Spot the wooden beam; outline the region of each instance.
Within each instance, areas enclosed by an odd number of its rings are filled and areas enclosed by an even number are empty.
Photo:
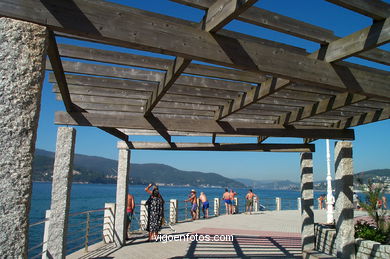
[[[128,136],[122,132],[115,128],[101,127],[98,128],[120,139],[127,142],[128,140]]]
[[[258,1],[256,0],[218,0],[208,8],[207,13],[205,19],[204,30],[210,32],[215,32],[219,30],[231,21],[233,20],[250,7]]]
[[[45,1],[43,5],[42,1],[27,0],[8,0],[0,2],[0,15],[42,24],[53,30],[84,36],[93,39],[100,39],[112,44],[172,55],[250,71],[268,73],[288,79],[316,84],[342,91],[355,91],[365,95],[385,98],[389,99],[390,85],[381,81],[379,76],[372,77],[371,73],[341,66],[335,66],[323,61],[313,60],[298,54],[287,51],[281,51],[277,48],[247,40],[239,40],[225,36],[213,35],[198,28],[192,27],[179,22],[179,19],[173,19],[169,17],[111,3],[99,1],[74,0],[71,5],[66,1]],[[80,26],[81,20],[84,26]],[[115,24],[110,22],[115,20]],[[353,80],[347,79],[353,77]]]
[[[65,107],[66,111],[70,112],[75,111],[72,102],[67,83],[65,76],[64,71],[62,64],[57,47],[57,45],[55,37],[53,32],[49,31],[48,35],[49,41],[47,52],[54,74],[56,81],[58,85],[61,96]]]
[[[390,118],[390,107],[386,107],[386,108],[373,111],[358,115],[352,117],[344,120],[341,120],[337,127],[341,129],[346,128],[362,125],[378,121],[385,120]]]
[[[370,26],[347,36],[334,41],[330,43],[323,47],[323,49],[312,54],[313,55],[318,56],[318,58],[330,62],[338,61],[349,57],[366,50],[369,50],[390,42],[390,18],[385,19],[385,20],[377,22]]]
[[[211,119],[201,119],[197,118],[191,119],[183,119],[172,117],[160,117],[156,116],[159,120],[161,129],[172,131],[180,131],[202,133],[206,133],[247,135],[251,135],[277,137],[296,137],[301,138],[305,137],[337,139],[344,139],[349,140],[354,139],[354,134],[353,130],[336,130],[328,128],[323,128],[297,127],[289,129],[284,128],[279,125],[271,125],[255,123],[235,122],[217,122]],[[135,129],[144,129],[157,130],[142,116],[118,116],[84,113],[77,113],[55,112],[55,123],[58,124],[70,125],[89,126],[109,127]]]
[[[119,144],[120,147],[128,147],[129,149],[142,150],[166,150],[189,151],[244,151],[267,152],[315,152],[315,145],[311,144],[267,144],[247,143],[243,144],[229,143],[179,143],[145,142],[129,142],[125,143]]]
[[[134,54],[90,48],[64,44],[58,44],[59,53],[63,57],[108,63],[122,65],[161,70],[167,70],[171,64],[172,60],[146,56],[136,55]],[[207,65],[190,63],[183,72],[187,74],[203,76],[247,82],[254,83],[259,83],[264,81],[267,79],[258,73],[237,70]]]
[[[333,32],[324,28],[310,24],[276,13],[256,7],[252,7],[236,18],[238,20],[277,31],[315,42],[322,44],[327,44],[340,38],[335,36]],[[372,49],[357,54],[355,55],[361,58],[387,65],[390,65],[390,52],[379,49]],[[199,9],[206,9],[216,1],[210,0],[172,0],[182,4],[186,4]],[[376,1],[367,0],[368,4],[375,5]],[[342,1],[354,5],[356,1]],[[382,17],[382,19],[386,19],[389,15]]]
[[[257,138],[258,144],[262,143],[264,141],[269,137],[266,136],[258,136]]]
[[[346,0],[327,0],[327,1],[338,5],[351,10],[367,16],[372,18],[376,20],[382,20],[387,18],[390,17],[390,5],[387,3],[383,1],[379,0],[352,0],[354,1]]]
[[[325,113],[329,111],[337,109],[367,99],[367,97],[362,95],[346,93],[340,93],[339,95],[333,96],[312,104],[307,105],[298,110],[292,111],[285,114],[280,118],[280,124],[287,125],[293,122],[299,121],[303,119],[309,118],[313,116]]]

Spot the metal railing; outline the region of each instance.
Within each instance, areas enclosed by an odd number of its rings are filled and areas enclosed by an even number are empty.
[[[29,258],[33,259],[41,257],[46,251],[46,250],[45,246],[47,242],[42,235],[31,236],[37,233],[44,233],[43,229],[39,230],[39,228],[46,228],[44,227],[48,224],[45,223],[49,221],[49,218],[44,218],[46,219],[30,224],[29,226],[29,230],[30,236],[29,240],[30,240],[28,249],[27,253],[29,257]]]

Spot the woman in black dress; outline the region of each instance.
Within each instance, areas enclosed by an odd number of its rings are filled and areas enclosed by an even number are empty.
[[[148,190],[152,186],[151,184],[144,190],[151,194],[149,198],[146,203],[147,207],[148,215],[148,220],[146,229],[149,233],[148,241],[154,240],[157,238],[159,230],[161,229],[163,219],[164,215],[164,201],[160,194],[157,186],[156,185],[152,191]]]

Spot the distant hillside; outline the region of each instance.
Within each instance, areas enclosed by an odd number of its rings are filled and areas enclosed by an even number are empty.
[[[298,190],[299,186],[299,184],[288,180],[255,180],[243,178],[235,178],[234,180],[238,181],[244,184],[249,187],[260,189],[266,189],[285,190]]]
[[[130,181],[134,184],[147,184],[152,182],[161,184],[172,185],[210,186],[232,187],[237,188],[245,187],[245,185],[232,179],[227,178],[215,173],[206,173],[194,171],[184,171],[162,164],[131,164],[130,171]],[[101,183],[116,183],[116,179],[117,161],[105,158],[93,156],[89,156],[76,154],[74,161],[74,170],[73,181],[78,182]],[[33,181],[51,181],[55,153],[37,149],[35,155],[33,173]]]
[[[355,183],[357,178],[361,179],[365,183],[367,183],[367,181],[369,178],[375,180],[375,179],[384,178],[390,178],[390,169],[373,169],[375,170],[371,170],[363,172],[358,173],[354,175],[354,179]]]

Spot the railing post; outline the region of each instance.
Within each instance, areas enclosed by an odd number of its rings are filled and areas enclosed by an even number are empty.
[[[219,216],[220,206],[220,202],[219,198],[214,198],[214,216]]]
[[[258,212],[259,210],[259,205],[257,197],[255,197],[257,196],[253,197],[253,210],[254,212]]]
[[[50,217],[50,210],[46,210],[46,212],[45,216],[46,222],[44,224],[44,233],[43,237],[42,254],[42,259],[48,259],[47,254],[47,243],[49,235],[49,231]]]
[[[301,207],[302,209],[301,204],[301,198],[297,198],[297,203],[298,211],[301,211]]]
[[[276,197],[276,210],[279,211],[281,210],[281,198],[280,197]]]
[[[199,219],[200,217],[200,203],[201,205],[200,199],[197,199],[197,204],[196,215],[196,219]]]
[[[145,230],[147,225],[148,215],[147,216],[146,200],[142,200],[141,202],[140,211],[140,226],[141,230]]]
[[[171,199],[170,202],[170,223],[174,224],[177,223],[178,219],[178,200],[176,199]]]
[[[234,214],[240,213],[239,212],[239,206],[238,199],[236,196],[234,199],[234,206],[235,204],[234,210]]]
[[[115,208],[115,203],[105,203],[104,217],[103,226],[103,239],[104,243],[112,243],[114,240],[114,228]]]
[[[86,226],[85,241],[85,252],[88,252],[88,247],[89,237],[90,221],[90,214],[91,213],[87,212],[86,217]]]

